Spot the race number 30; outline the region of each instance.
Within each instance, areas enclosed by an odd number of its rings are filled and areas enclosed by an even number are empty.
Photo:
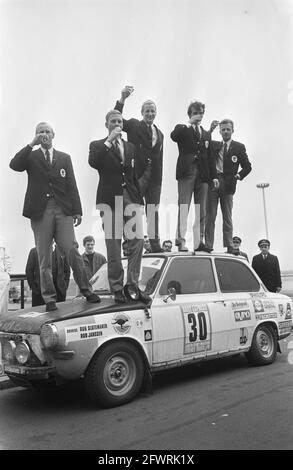
[[[206,304],[193,304],[191,305],[185,305],[181,307],[185,333],[184,338],[184,354],[200,353],[207,350],[211,348],[211,329],[210,318],[208,308]]]

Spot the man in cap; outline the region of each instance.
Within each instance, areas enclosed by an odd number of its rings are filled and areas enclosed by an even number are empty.
[[[278,258],[270,253],[269,252],[270,248],[270,244],[269,240],[265,239],[261,239],[258,243],[261,253],[254,256],[252,262],[252,266],[266,287],[270,292],[280,292],[282,286],[280,270]]]
[[[234,254],[237,255],[238,255],[245,257],[249,262],[247,254],[244,252],[240,251],[240,246],[242,242],[241,238],[237,236],[233,236],[232,241],[234,250],[235,250]]]
[[[57,295],[52,276],[52,245],[53,239],[65,255],[72,269],[74,278],[81,292],[90,303],[100,302],[100,298],[92,290],[87,278],[82,258],[78,250],[78,244],[75,239],[74,226],[78,226],[82,220],[82,211],[80,199],[73,168],[71,158],[68,154],[53,149],[52,141],[55,135],[52,126],[45,122],[40,122],[36,127],[35,135],[32,141],[17,153],[11,161],[9,166],[14,170],[20,172],[26,171],[28,176],[28,184],[24,202],[23,215],[31,220],[31,225],[34,235],[40,267],[40,276],[41,294],[46,304],[46,311],[52,311],[57,309],[56,303]],[[35,150],[34,146],[41,146]]]
[[[162,181],[163,157],[163,141],[164,137],[162,132],[154,123],[157,112],[156,104],[151,100],[147,100],[142,105],[141,112],[142,120],[132,118],[128,120],[123,119],[123,129],[127,134],[128,141],[135,145],[136,149],[136,171],[141,193],[144,199],[147,223],[147,230],[152,252],[161,252],[162,250],[160,243],[159,228],[159,215],[158,213],[160,201]],[[125,101],[133,91],[133,87],[129,86],[125,86],[122,90],[120,99],[116,103],[115,108],[122,113]]]

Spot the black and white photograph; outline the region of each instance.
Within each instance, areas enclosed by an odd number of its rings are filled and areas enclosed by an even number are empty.
[[[293,0],[15,0],[0,0],[0,215],[0,451],[69,451],[88,451],[94,465],[119,465],[126,468],[141,465],[202,465],[211,451],[293,450],[293,258],[289,243],[293,238],[292,195],[293,157],[291,146],[293,123]]]

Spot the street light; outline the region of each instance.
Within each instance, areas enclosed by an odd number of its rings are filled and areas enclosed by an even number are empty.
[[[257,188],[261,188],[262,190],[263,196],[264,214],[265,221],[266,235],[267,239],[269,239],[268,229],[267,216],[266,210],[265,193],[265,188],[269,187],[269,183],[261,183],[256,185]]]

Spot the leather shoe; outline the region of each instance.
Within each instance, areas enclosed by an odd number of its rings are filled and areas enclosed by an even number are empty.
[[[58,309],[57,308],[55,301],[49,301],[46,305],[46,312],[50,312]]]
[[[181,252],[187,252],[189,251],[187,246],[186,245],[181,243],[181,244],[178,245],[178,251]]]
[[[147,304],[152,301],[152,299],[147,293],[142,291],[139,289],[138,288],[139,296],[139,300],[142,301],[142,302]]]
[[[119,304],[126,303],[127,303],[127,300],[122,290],[121,290],[114,292],[114,301],[117,303],[121,303]]]
[[[100,297],[95,293],[93,292],[88,295],[86,295],[86,298],[87,302],[92,303],[97,303],[101,302],[101,301]]]
[[[202,251],[210,253],[212,250],[207,247],[203,242],[200,242],[199,246],[194,250],[195,252],[200,251]]]

